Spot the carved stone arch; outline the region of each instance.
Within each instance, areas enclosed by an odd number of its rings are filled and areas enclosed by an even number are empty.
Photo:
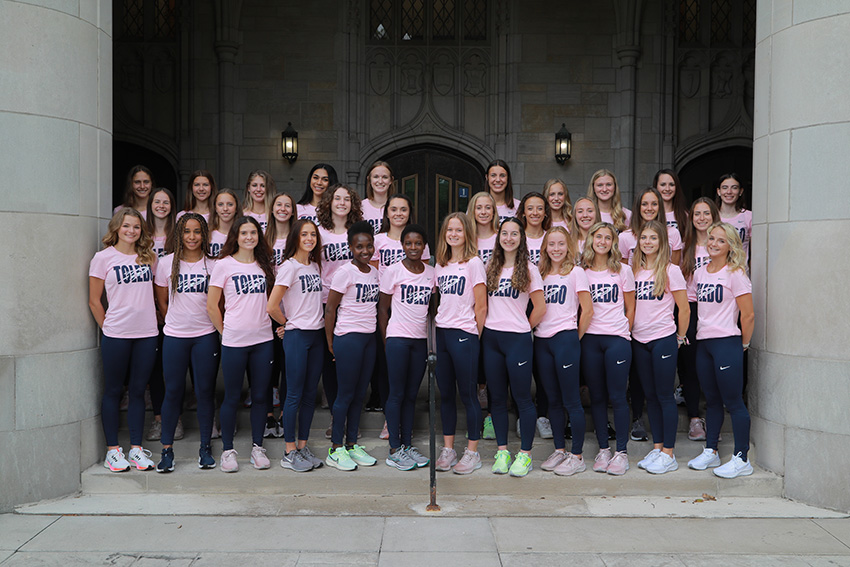
[[[753,145],[753,141],[752,134],[748,135],[733,135],[714,135],[710,137],[679,148],[675,157],[675,170],[680,170],[688,165],[692,162],[712,152],[723,149],[728,148],[742,147],[752,149]]]
[[[446,48],[439,48],[431,53],[429,61],[431,88],[436,96],[450,96],[456,92],[458,69],[457,51]]]

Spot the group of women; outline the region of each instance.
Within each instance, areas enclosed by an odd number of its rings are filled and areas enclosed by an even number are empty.
[[[156,187],[151,172],[140,165],[129,172],[125,205],[117,209],[90,268],[90,308],[103,333],[102,352],[106,384],[101,412],[108,449],[104,465],[111,470],[174,470],[173,437],[180,415],[187,371],[195,386],[200,433],[199,468],[216,467],[211,447],[215,408],[215,381],[221,364],[225,396],[220,409],[221,470],[234,473],[239,466],[233,442],[238,404],[246,372],[250,383],[251,465],[260,470],[271,466],[262,441],[270,431],[285,437],[281,466],[302,473],[326,465],[348,472],[378,462],[358,443],[360,414],[370,385],[385,414],[386,464],[403,471],[428,466],[429,460],[412,443],[415,401],[425,371],[429,315],[436,326],[437,377],[444,444],[435,465],[438,470],[468,475],[483,466],[478,447],[481,436],[497,440],[492,473],[523,477],[532,469],[531,444],[541,421],[551,430],[555,451],[539,466],[564,477],[587,470],[582,453],[586,424],[580,389],[587,386],[599,449],[592,470],[620,476],[629,469],[629,389],[644,393],[654,447],[637,465],[658,475],[678,469],[674,451],[678,421],[674,391],[677,366],[691,420],[689,438],[706,441],[705,449],[687,465],[728,478],[749,474],[749,416],[742,400],[744,357],[753,329],[753,306],[746,261],[752,216],[742,208],[743,190],[735,174],[720,178],[717,202],[701,197],[687,211],[678,178],[673,170],[659,170],[651,187],[637,193],[633,213],[623,207],[615,174],[603,169],[593,175],[586,195],[572,204],[564,181],[550,179],[542,190],[514,199],[509,164],[497,159],[487,167],[485,191],[472,195],[467,212],[451,213],[442,221],[431,266],[427,231],[414,223],[411,199],[394,191],[392,168],[383,161],[370,166],[364,200],[325,163],[312,167],[302,199],[275,192],[273,178],[263,170],[249,173],[242,202],[233,190],[218,190],[208,170],[192,174],[185,210],[175,215],[171,192]],[[155,465],[142,445],[145,390],[158,357],[162,367],[161,460]],[[320,376],[331,411],[330,448],[322,460],[308,446]],[[732,418],[735,446],[732,458],[721,466],[717,448],[725,406]],[[118,406],[126,384],[131,451],[126,458],[118,442]],[[467,444],[460,459],[453,445],[457,426],[456,392],[466,408]],[[514,456],[508,450],[508,405],[516,406],[521,445]],[[284,397],[281,419],[274,418],[272,393],[278,382]],[[609,448],[608,403],[613,407],[615,450]],[[700,390],[706,397],[706,419],[699,418]]]

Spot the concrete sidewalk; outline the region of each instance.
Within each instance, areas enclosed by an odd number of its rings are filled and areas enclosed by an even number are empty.
[[[850,566],[850,519],[716,519],[483,517],[479,518],[419,517],[311,517],[79,516],[4,515],[0,517],[0,563],[3,567],[24,565],[207,566],[225,565],[280,566],[311,565],[401,565],[408,567],[454,563],[471,566],[517,565],[660,566],[756,565],[783,566]],[[116,497],[116,512],[120,512],[121,497]]]

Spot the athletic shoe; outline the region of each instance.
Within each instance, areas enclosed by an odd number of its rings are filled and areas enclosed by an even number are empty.
[[[250,387],[246,390],[246,394],[244,399],[243,402],[244,407],[246,407],[251,408],[252,404],[251,392]]]
[[[389,438],[389,434],[386,420],[383,425],[382,431],[380,432],[379,437],[380,439],[384,440],[388,440]]]
[[[408,455],[416,464],[417,468],[422,468],[427,467],[430,462],[430,458],[424,455],[414,446],[409,446],[404,449]]]
[[[494,474],[508,474],[511,464],[511,456],[508,450],[498,450],[495,456],[495,462],[491,469]]]
[[[262,470],[270,468],[270,462],[266,454],[266,449],[254,443],[251,453],[250,462],[255,469]]]
[[[510,476],[517,477],[525,477],[532,469],[532,457],[527,453],[521,451],[516,454],[515,459],[509,470]]]
[[[161,421],[154,419],[146,435],[145,439],[149,441],[159,441],[161,438],[162,429],[162,425]]]
[[[681,385],[680,385],[675,388],[674,393],[674,400],[677,405],[682,405],[686,402],[683,393],[683,389]]]
[[[705,447],[702,453],[688,462],[688,467],[695,470],[704,470],[711,467],[718,467],[721,463],[718,453],[711,449]]]
[[[609,441],[614,440],[616,440],[616,432],[613,426],[610,421],[608,422],[607,423],[607,431],[608,439]]]
[[[325,461],[328,466],[336,468],[343,471],[352,471],[357,469],[357,464],[351,459],[348,451],[343,446],[336,449],[331,448],[328,452],[328,456]]]
[[[612,458],[608,465],[607,472],[608,474],[618,476],[623,475],[629,468],[628,456],[625,452],[617,451]]]
[[[103,466],[113,472],[122,472],[130,470],[130,464],[126,459],[121,447],[117,449],[112,449],[107,452]]]
[[[536,427],[538,433],[542,439],[549,439],[553,438],[553,434],[551,426],[549,419],[545,417],[539,417],[536,422]]]
[[[140,447],[132,447],[128,455],[130,463],[136,467],[137,469],[142,471],[151,470],[155,468],[154,462],[150,458],[151,452]]]
[[[275,438],[282,438],[284,435],[283,421],[283,416],[281,415],[276,424],[274,435]]]
[[[366,452],[363,446],[355,444],[352,448],[348,450],[349,456],[358,466],[372,466],[376,464],[377,460]]]
[[[452,448],[448,447],[443,447],[435,464],[436,471],[450,471],[458,462],[456,451]]]
[[[633,421],[630,432],[630,436],[631,440],[636,441],[647,441],[648,439],[647,432],[643,422],[642,418],[638,418]]]
[[[174,471],[174,455],[173,450],[170,446],[169,448],[163,448],[161,452],[161,458],[160,462],[156,466],[156,472],[161,473],[168,473]]]
[[[226,473],[237,472],[239,468],[238,463],[236,457],[237,453],[234,449],[223,451],[220,460],[221,465],[220,467],[221,471]]]
[[[753,474],[753,468],[749,461],[744,461],[742,457],[742,452],[732,456],[728,462],[718,467],[713,471],[716,476],[723,478],[731,479],[740,476],[747,476]]]
[[[185,435],[184,427],[182,423],[182,418],[178,418],[173,438],[175,440],[182,440]]]
[[[642,460],[640,460],[637,465],[639,469],[647,469],[647,466],[655,460],[661,454],[661,450],[653,448]]]
[[[675,456],[670,456],[665,453],[660,452],[657,458],[656,458],[645,467],[648,472],[654,474],[662,474],[674,471],[679,468],[678,463],[675,458]]]
[[[408,471],[417,468],[417,463],[405,452],[403,445],[394,452],[389,451],[385,463],[390,466],[402,471]]]
[[[305,445],[306,446],[299,450],[304,458],[308,460],[312,465],[314,469],[320,468],[323,466],[324,462],[313,454],[309,447]]]
[[[593,467],[593,472],[600,472],[604,473],[607,472],[609,463],[612,457],[611,453],[610,448],[603,448],[605,449],[600,449],[595,459]]]
[[[273,407],[280,407],[281,405],[280,392],[278,388],[274,387],[273,390]]]
[[[278,423],[273,416],[268,416],[265,424],[263,438],[274,438],[276,431]]]
[[[296,472],[307,472],[313,469],[313,465],[309,460],[305,459],[301,452],[297,450],[293,450],[288,453],[284,453],[279,465],[283,468],[290,469]]]
[[[495,432],[491,416],[487,416],[484,420],[483,430],[482,435],[482,439],[487,440],[492,440],[496,439]]]
[[[453,471],[454,473],[462,475],[470,474],[476,470],[482,467],[480,453],[471,451],[467,447],[464,451],[463,458],[454,466]]]
[[[201,445],[199,451],[198,467],[201,469],[211,469],[216,467],[216,463],[212,455],[211,445]]]
[[[565,426],[564,433],[565,439],[570,440],[572,439],[572,435],[571,424],[568,420]]]
[[[586,465],[583,459],[573,454],[569,453],[564,461],[553,470],[554,474],[561,476],[569,476],[586,471]]]
[[[706,439],[705,421],[701,418],[691,418],[689,425],[688,439],[694,441],[705,441]]]
[[[541,469],[545,471],[552,471],[566,459],[567,457],[565,452],[555,450],[541,465]]]

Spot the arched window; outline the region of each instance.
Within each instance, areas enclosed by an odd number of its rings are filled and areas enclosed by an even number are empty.
[[[395,45],[407,43],[450,43],[475,43],[487,40],[488,5],[486,0],[369,0],[369,43]]]

